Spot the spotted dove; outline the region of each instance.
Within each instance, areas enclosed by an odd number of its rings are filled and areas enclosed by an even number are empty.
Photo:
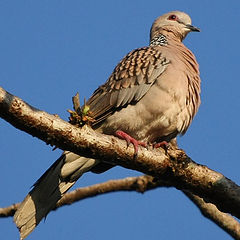
[[[95,120],[93,127],[96,131],[106,134],[120,133],[119,136],[128,137],[136,148],[139,142],[156,143],[164,141],[169,142],[177,136],[185,133],[198,109],[200,104],[200,81],[198,64],[192,52],[183,45],[182,41],[190,31],[199,31],[199,29],[191,25],[191,19],[185,12],[174,11],[163,15],[156,19],[152,26],[150,34],[150,45],[132,51],[122,59],[106,82],[96,90],[87,102]],[[100,160],[90,159],[65,151],[62,155],[42,176],[34,185],[34,187],[26,197],[14,215],[14,220],[20,232],[21,239],[26,238],[41,220],[55,207],[56,203],[68,189],[72,187],[82,174],[87,171],[102,172],[112,167],[112,165],[104,164]]]

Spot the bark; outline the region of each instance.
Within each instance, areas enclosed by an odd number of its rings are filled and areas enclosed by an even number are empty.
[[[181,190],[187,191],[200,197],[206,202],[214,204],[219,210],[240,218],[240,190],[239,186],[221,174],[195,162],[188,157],[184,151],[176,148],[169,149],[167,152],[162,149],[151,149],[139,148],[138,157],[133,159],[135,149],[131,146],[126,148],[126,142],[113,136],[104,135],[93,131],[90,127],[86,126],[79,128],[61,119],[57,116],[48,114],[29,105],[19,98],[14,96],[0,88],[0,117],[7,121],[15,127],[32,135],[50,144],[62,149],[71,151],[86,157],[97,158],[107,162],[122,166],[126,168],[133,169],[152,176],[156,179],[160,179]]]
[[[160,180],[156,181],[153,177],[146,175],[143,176],[135,177],[130,177],[123,179],[116,180],[112,180],[102,183],[96,184],[91,186],[80,188],[65,194],[58,202],[54,210],[56,210],[60,207],[67,205],[70,205],[81,200],[86,199],[91,197],[95,197],[102,194],[110,193],[118,191],[135,191],[141,193],[154,189],[161,187],[172,187],[168,182]],[[236,239],[240,239],[240,223],[228,214],[220,212],[216,207],[216,206],[210,203],[206,203],[203,199],[184,190],[185,195],[196,205],[204,216],[212,221],[222,228],[226,232]],[[10,206],[4,208],[0,208],[0,217],[8,217],[13,216],[18,207],[21,203],[17,203]]]

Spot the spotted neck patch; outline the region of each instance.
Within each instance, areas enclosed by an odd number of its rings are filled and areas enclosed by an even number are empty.
[[[158,45],[163,46],[168,44],[166,36],[162,34],[159,35],[153,38],[150,42],[150,46],[156,46]]]

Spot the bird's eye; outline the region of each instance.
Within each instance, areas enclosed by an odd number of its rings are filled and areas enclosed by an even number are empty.
[[[170,20],[176,21],[177,20],[177,16],[175,15],[171,15],[167,18]]]

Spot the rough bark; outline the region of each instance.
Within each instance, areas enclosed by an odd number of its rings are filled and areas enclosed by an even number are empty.
[[[126,143],[118,138],[101,134],[94,131],[89,127],[78,128],[61,119],[57,116],[48,114],[29,105],[19,98],[14,96],[0,88],[0,117],[7,121],[15,127],[32,135],[48,143],[64,150],[68,150],[87,157],[95,158],[131,169],[137,170],[146,174],[150,175],[156,179],[160,179],[181,190],[186,190],[204,199],[204,201],[216,205],[219,210],[229,213],[236,217],[240,218],[240,190],[239,186],[221,174],[210,169],[205,166],[196,163],[188,157],[184,151],[179,149],[170,149],[166,152],[161,149],[148,149],[140,148],[138,154],[138,158],[133,159],[134,151],[132,146],[126,148]]]
[[[118,191],[135,191],[141,193],[154,189],[161,187],[172,187],[168,182],[160,180],[156,181],[156,179],[151,176],[145,175],[144,176],[134,177],[130,177],[122,179],[116,180],[112,180],[102,183],[97,184],[90,186],[79,188],[75,190],[65,194],[63,198],[59,200],[54,210],[56,210],[60,207],[67,205],[70,205],[84,199],[95,197],[102,194],[111,193]],[[236,239],[240,239],[240,225],[238,221],[228,214],[220,212],[216,207],[216,206],[210,203],[206,203],[203,199],[184,190],[185,195],[196,205],[204,216],[212,221],[222,228],[226,232]],[[17,203],[10,206],[4,208],[0,208],[0,217],[8,217],[13,216],[18,207],[21,203]]]

